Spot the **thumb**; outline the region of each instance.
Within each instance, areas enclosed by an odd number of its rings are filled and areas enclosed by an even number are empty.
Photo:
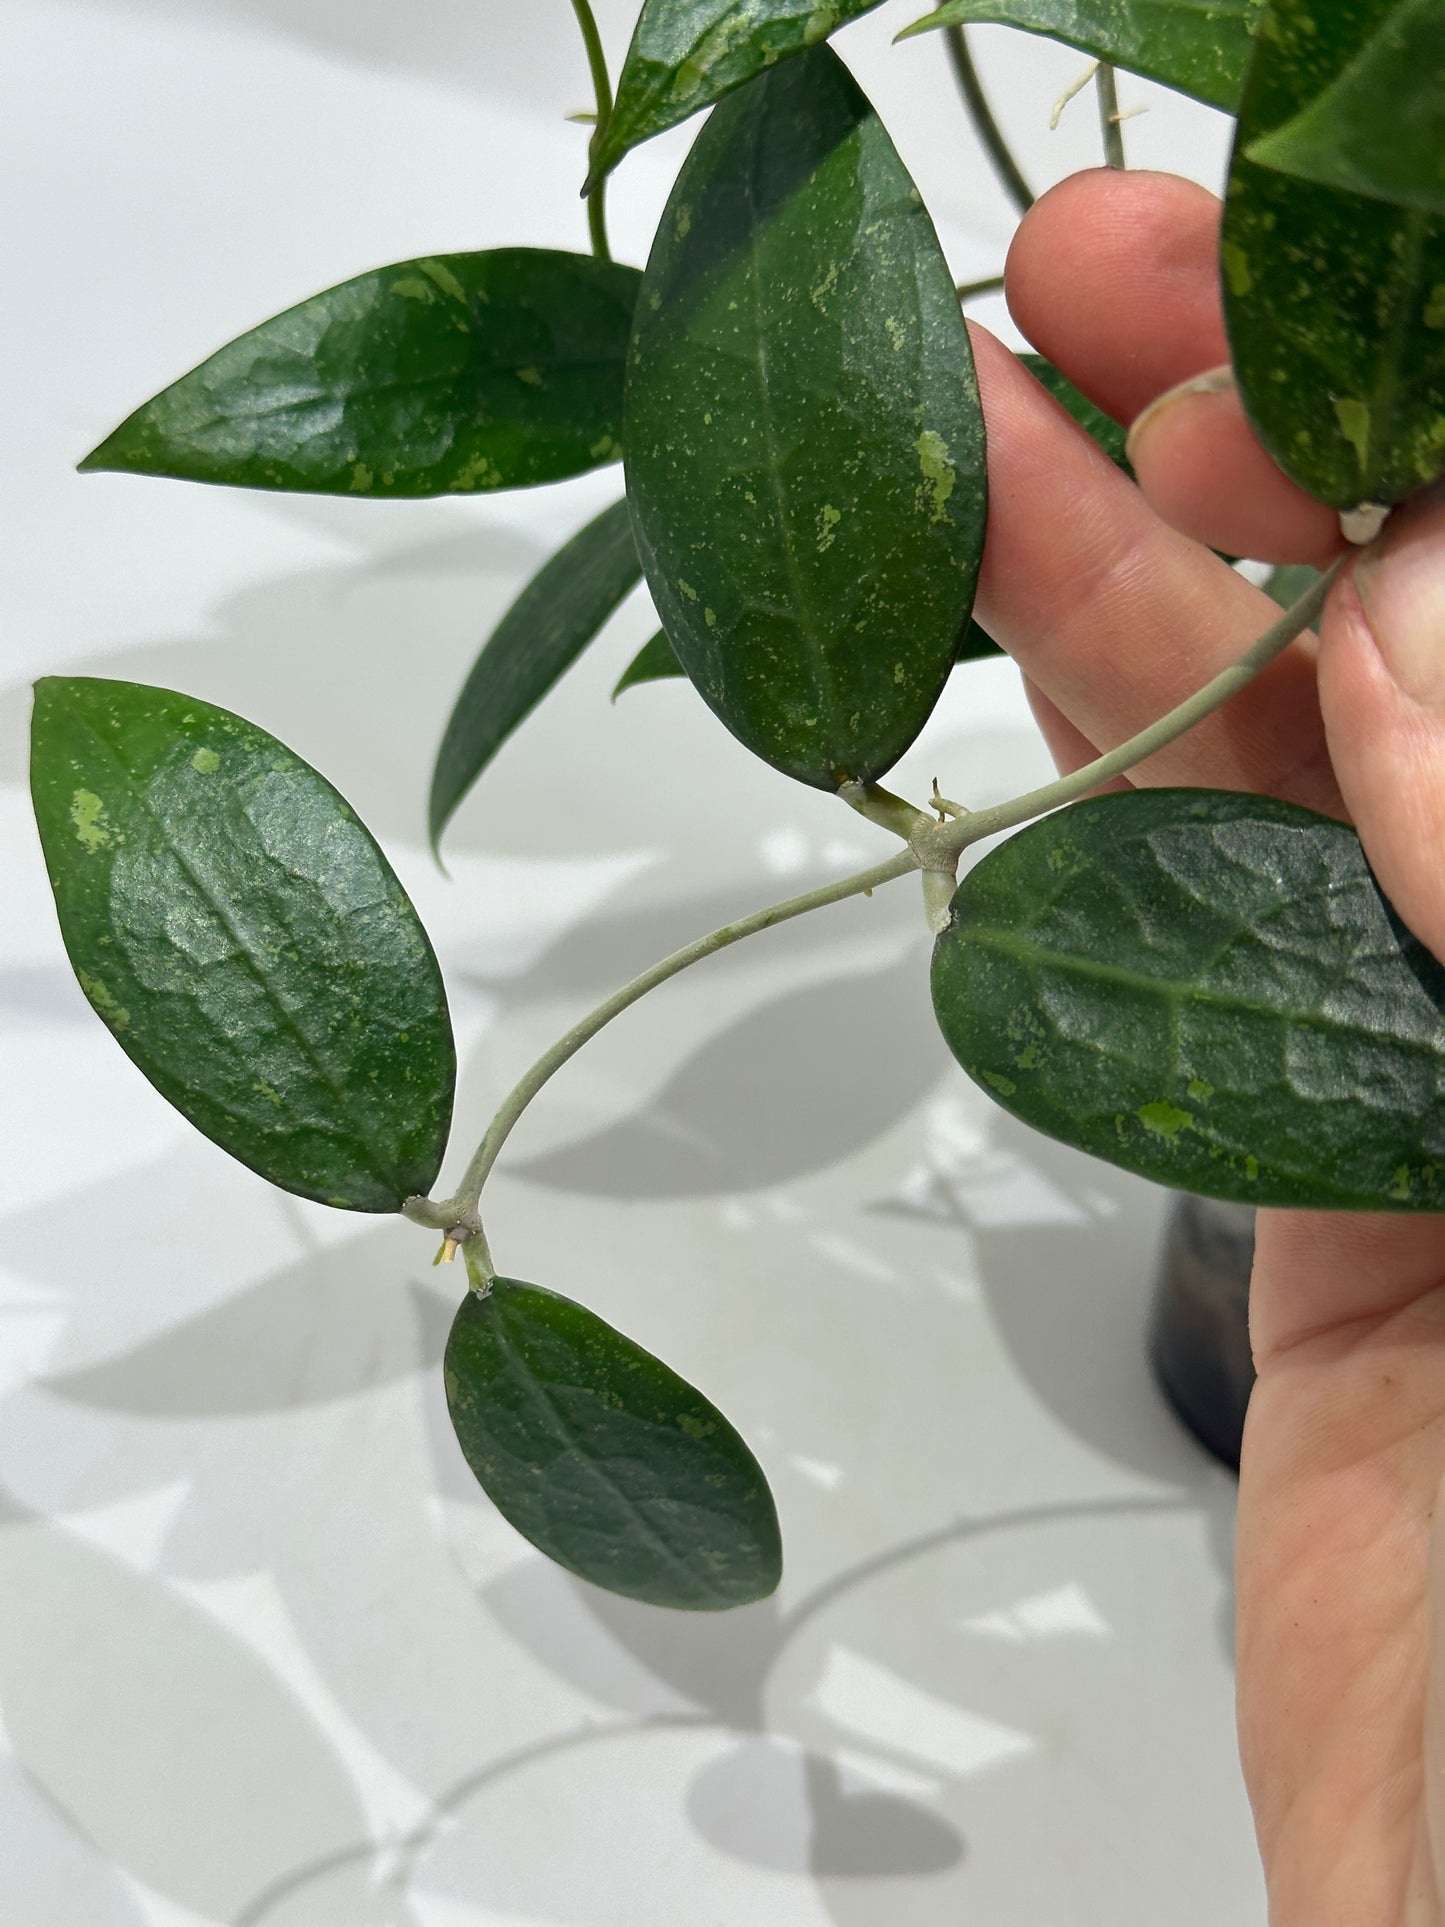
[[[1445,495],[1433,488],[1421,502],[1397,513],[1377,547],[1363,556],[1330,599],[1320,631],[1319,691],[1328,744],[1342,793],[1382,887],[1407,925],[1436,956],[1445,959]]]

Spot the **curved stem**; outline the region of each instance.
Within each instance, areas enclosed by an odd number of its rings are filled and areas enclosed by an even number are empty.
[[[573,9],[584,39],[596,100],[596,121],[589,151],[595,155],[604,137],[613,106],[612,90],[602,43],[589,0],[572,0]],[[606,175],[597,178],[587,191],[589,230],[593,254],[599,259],[609,262],[612,258],[607,234],[605,209]]]
[[[945,35],[956,78],[974,126],[989,155],[999,180],[1021,213],[1027,212],[1035,198],[1000,130],[984,93],[962,26],[954,25],[945,29]]]
[[[1100,62],[1095,73],[1101,131],[1103,139],[1106,165],[1120,170],[1127,167],[1119,111],[1114,67],[1110,63]]]
[[[477,1210],[479,1195],[509,1134],[535,1096],[551,1078],[583,1045],[640,998],[683,970],[739,940],[816,909],[863,894],[920,868],[919,858],[910,849],[881,864],[754,913],[695,940],[640,974],[584,1017],[537,1060],[500,1105],[453,1198],[438,1203],[426,1198],[410,1198],[402,1209],[411,1221],[460,1236],[465,1254],[469,1241],[481,1230]]]
[[[1018,825],[1082,797],[1160,751],[1232,698],[1272,662],[1316,620],[1337,578],[1358,551],[1347,550],[1239,659],[1175,709],[1119,746],[1069,775],[995,807],[974,812],[913,837],[914,847],[925,867],[944,852],[959,853],[973,843]]]

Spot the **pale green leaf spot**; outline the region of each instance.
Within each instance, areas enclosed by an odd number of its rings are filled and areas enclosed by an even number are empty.
[[[1236,242],[1225,242],[1221,248],[1221,263],[1232,294],[1238,298],[1246,297],[1253,289],[1253,277],[1245,250]]]
[[[931,521],[940,522],[946,518],[946,505],[954,490],[956,477],[946,442],[937,431],[929,429],[922,432],[915,445],[925,486],[920,492],[920,499],[931,499]]]
[[[87,789],[77,789],[74,793],[69,814],[75,827],[76,840],[90,853],[97,853],[111,842],[111,830],[101,798]]]
[[[1135,1114],[1150,1131],[1167,1138],[1175,1138],[1181,1130],[1192,1127],[1193,1121],[1191,1114],[1164,1100],[1141,1106]]]
[[[124,1029],[131,1023],[128,1010],[119,1006],[103,982],[77,968],[77,978],[83,991],[97,1012],[116,1031]]]
[[[1342,433],[1355,450],[1362,468],[1367,465],[1369,453],[1371,414],[1369,404],[1355,398],[1334,398],[1333,407]]]
[[[203,776],[213,774],[220,766],[220,755],[208,746],[197,749],[190,760],[191,767]]]

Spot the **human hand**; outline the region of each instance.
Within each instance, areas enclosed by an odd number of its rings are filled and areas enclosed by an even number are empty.
[[[1251,1295],[1251,1335],[1258,1374],[1244,1437],[1236,1559],[1239,1724],[1243,1762],[1267,1878],[1272,1927],[1445,1927],[1437,1864],[1445,1870],[1445,1523],[1431,1546],[1445,1457],[1445,1219],[1261,1211]],[[1104,172],[1071,177],[1027,215],[1008,258],[1007,295],[1018,325],[1090,398],[1128,425],[1139,489],[1113,470],[1020,365],[981,329],[973,332],[990,438],[991,511],[977,614],[1022,666],[1040,723],[1060,768],[1075,768],[1167,711],[1238,656],[1279,611],[1201,543],[1268,561],[1325,564],[1342,546],[1336,515],[1290,484],[1255,441],[1228,379],[1217,270],[1219,204],[1203,190],[1169,176]],[[1445,959],[1445,499],[1398,513],[1379,548],[1336,587],[1316,639],[1301,640],[1219,713],[1132,773],[1137,784],[1194,784],[1268,792],[1353,821],[1384,889],[1415,934]]]

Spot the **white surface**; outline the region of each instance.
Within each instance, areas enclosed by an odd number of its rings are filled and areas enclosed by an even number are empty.
[[[1141,1340],[1159,1197],[1019,1129],[951,1069],[928,1016],[922,919],[907,886],[774,932],[671,986],[587,1050],[528,1118],[490,1193],[494,1249],[505,1266],[583,1297],[703,1384],[755,1444],[779,1493],[789,1568],[778,1599],[722,1619],[669,1616],[597,1595],[538,1559],[481,1500],[449,1437],[436,1364],[456,1289],[409,1226],[345,1218],[273,1194],[174,1118],[89,1014],[63,962],[22,788],[27,679],[59,667],[161,681],[233,706],[279,732],[348,791],[416,892],[449,974],[463,1057],[459,1156],[512,1076],[562,1024],[651,957],[725,916],[882,851],[877,834],[749,761],[681,686],[605,696],[651,621],[640,596],[487,776],[458,821],[448,887],[422,855],[422,796],[435,736],[479,638],[551,544],[615,493],[615,472],[530,496],[410,505],[291,500],[70,472],[73,461],[131,406],[250,322],[364,266],[425,251],[526,240],[582,247],[581,134],[559,118],[588,99],[566,0],[4,0],[5,528],[0,830],[7,895],[0,944],[0,1917],[35,1927],[956,1927],[1245,1927],[1264,1913],[1233,1743],[1228,1578],[1232,1484],[1181,1435],[1148,1381]],[[1011,222],[960,121],[938,43],[887,44],[912,11],[892,5],[841,40],[918,173],[961,276],[996,266]],[[962,675],[897,780],[988,800],[1043,770],[1012,671],[997,664]],[[1049,142],[1046,109],[1082,63],[1033,41],[985,33],[983,62],[1040,181],[1093,158],[1087,99]],[[629,159],[612,196],[618,251],[639,259],[687,134]],[[1140,162],[1188,151],[1204,179],[1218,175],[1224,136],[1203,111],[1159,105],[1128,132]],[[615,0],[602,11],[615,64],[631,9]]]

